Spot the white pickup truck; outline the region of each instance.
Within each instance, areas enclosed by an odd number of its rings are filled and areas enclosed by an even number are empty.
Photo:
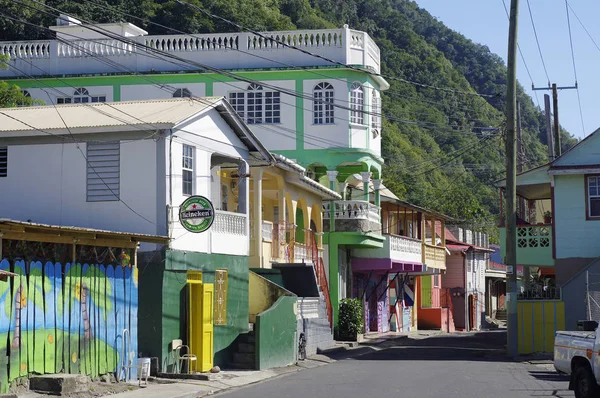
[[[593,331],[560,331],[556,332],[554,347],[554,367],[560,373],[570,375],[569,389],[574,390],[576,398],[585,398],[600,397],[600,333],[597,329],[597,323],[594,323]]]

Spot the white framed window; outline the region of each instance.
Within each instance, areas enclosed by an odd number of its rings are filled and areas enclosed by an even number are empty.
[[[280,92],[276,91],[265,91],[265,124],[276,124],[280,123],[281,118],[280,105]]]
[[[313,90],[313,124],[317,125],[328,124],[334,124],[334,87],[329,83],[323,82],[316,85]]]
[[[193,193],[193,186],[194,164],[194,147],[183,144],[182,169],[182,194],[190,197]]]
[[[246,120],[248,124],[263,124],[263,90],[262,86],[256,84],[252,84],[248,87],[247,94],[247,116]]]
[[[354,82],[351,87],[351,123],[360,124],[364,124],[364,88],[360,83]]]
[[[381,99],[375,89],[372,89],[371,112],[371,126],[374,131],[373,134],[378,135],[381,128]]]
[[[436,275],[433,276],[433,287],[438,288],[440,287],[440,276],[436,274]]]
[[[56,101],[57,104],[86,103],[90,103],[106,102],[106,95],[90,95],[88,90],[82,87],[80,88],[76,88],[72,97],[58,97]]]
[[[243,119],[245,119],[245,92],[230,92],[228,95],[230,103],[238,115]]]
[[[173,98],[186,98],[184,97],[191,98],[192,96],[192,94],[190,90],[186,88],[177,88],[173,94]]]
[[[87,161],[87,202],[116,201],[120,200],[120,142],[110,142],[94,143],[88,142],[86,155]]]
[[[8,148],[6,147],[0,147],[0,177],[7,177],[8,159]]]
[[[586,219],[600,219],[600,175],[596,175],[594,176],[586,176],[586,182],[587,188],[586,192],[587,202],[587,210]]]

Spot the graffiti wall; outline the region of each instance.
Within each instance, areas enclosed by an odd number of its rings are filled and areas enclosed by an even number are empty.
[[[112,372],[120,379],[136,377],[135,370],[124,368],[128,362],[135,364],[137,356],[137,324],[138,290],[137,269],[112,265],[47,262],[15,260],[11,262],[5,259],[0,262],[0,269],[19,274],[5,282],[0,282],[0,391],[6,392],[11,381],[30,374],[65,373],[79,373],[94,377]]]

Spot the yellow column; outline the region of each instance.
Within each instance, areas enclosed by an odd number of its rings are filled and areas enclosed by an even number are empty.
[[[262,208],[262,186],[263,168],[252,168],[251,173],[253,184],[253,198],[252,215],[253,219],[251,224],[253,228],[252,234],[253,238],[254,249],[253,251],[258,259],[258,264],[260,268],[263,264],[262,257],[263,259],[262,230],[263,217]],[[253,266],[257,266],[256,261],[253,261]]]

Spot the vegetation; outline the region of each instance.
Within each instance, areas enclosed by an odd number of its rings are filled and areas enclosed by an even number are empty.
[[[360,299],[343,299],[340,304],[339,311],[339,335],[341,339],[355,340],[357,335],[363,333],[364,325],[363,304]]]
[[[500,56],[491,53],[486,46],[477,44],[448,28],[411,0],[187,0],[218,15],[257,30],[306,29],[341,27],[344,23],[355,29],[366,31],[375,39],[381,50],[383,74],[429,85],[490,95],[485,98],[422,87],[391,80],[391,88],[383,97],[384,113],[391,118],[384,123],[383,154],[386,161],[384,176],[387,186],[401,198],[445,213],[459,219],[471,220],[490,231],[498,214],[498,194],[492,183],[503,176],[503,143],[501,134],[481,133],[481,127],[502,127],[506,85],[506,68]],[[46,0],[47,4],[90,21],[105,22],[120,20],[132,22],[155,34],[173,33],[169,29],[151,25],[150,21],[190,33],[236,31],[235,27],[207,16],[173,0],[104,0],[100,1]],[[522,161],[526,169],[547,161],[544,114],[519,87],[518,91],[522,112],[524,157]],[[12,0],[0,0],[0,7],[8,13],[41,26],[52,25],[57,15],[17,4]],[[7,40],[35,39],[52,35],[48,31],[5,19],[0,22],[0,36]],[[566,131],[562,131],[563,150],[576,142]],[[141,18],[123,15],[123,11]],[[31,2],[32,7],[41,7]]]

